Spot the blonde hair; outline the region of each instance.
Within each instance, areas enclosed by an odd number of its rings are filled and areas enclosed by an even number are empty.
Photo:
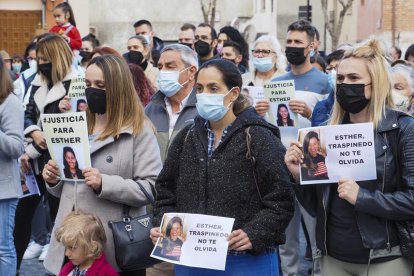
[[[104,229],[101,221],[96,215],[84,213],[80,211],[75,211],[70,213],[56,230],[55,233],[56,240],[61,243],[66,247],[68,246],[81,248],[81,250],[88,256],[86,257],[95,259],[99,258],[103,250],[106,240],[105,230]]]
[[[12,80],[5,66],[4,61],[1,55],[0,56],[0,103],[1,105],[13,90],[13,85]]]
[[[73,54],[69,47],[68,43],[59,35],[53,33],[49,33],[38,41],[36,47],[36,51],[37,61],[39,65],[39,54],[43,56],[46,60],[50,61],[52,65],[52,69],[51,74],[53,84],[57,83],[63,80],[71,70],[73,59]],[[42,76],[43,80],[44,78],[43,74]]]
[[[372,90],[371,99],[369,103],[369,122],[372,122],[376,128],[384,113],[386,108],[393,108],[394,104],[391,97],[392,81],[389,72],[389,65],[386,59],[386,53],[385,48],[377,38],[371,38],[352,48],[346,50],[342,61],[349,58],[363,59],[367,61],[367,67],[371,80],[371,86]],[[337,101],[335,101],[332,116],[330,122],[331,125],[341,124],[345,116],[346,112]]]
[[[115,55],[104,55],[96,57],[89,62],[88,67],[93,64],[102,70],[105,85],[106,97],[106,112],[108,120],[104,131],[99,136],[96,140],[103,140],[110,136],[118,138],[123,128],[131,128],[134,135],[141,133],[145,119],[143,107],[137,95],[133,82],[132,76],[128,66],[124,59]],[[91,134],[95,125],[95,116],[88,108],[87,113],[88,132]]]

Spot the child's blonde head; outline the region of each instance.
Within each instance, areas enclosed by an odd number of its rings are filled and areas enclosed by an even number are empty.
[[[77,247],[81,249],[88,257],[96,259],[100,256],[106,241],[106,235],[102,223],[98,217],[92,214],[83,213],[79,211],[75,211],[70,213],[60,225],[55,232],[55,236],[58,242],[59,242],[66,246]]]

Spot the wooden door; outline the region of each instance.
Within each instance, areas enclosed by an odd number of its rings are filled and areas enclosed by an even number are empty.
[[[35,34],[35,30],[41,26],[41,18],[42,14],[40,10],[38,11],[22,11],[4,10],[0,10],[0,50],[6,50],[11,57],[14,54],[18,54],[23,57],[24,52],[29,42],[30,43],[33,38]]]

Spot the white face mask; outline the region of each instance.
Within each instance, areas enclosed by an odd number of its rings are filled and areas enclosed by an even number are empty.
[[[29,61],[28,63],[30,68],[36,71],[37,71],[37,61],[35,60],[29,60]]]
[[[150,35],[141,35],[144,37],[148,44],[150,44],[151,40],[151,39]]]
[[[410,98],[401,94],[393,89],[391,93],[392,97],[392,98],[397,109],[398,109],[405,112],[409,109],[410,105],[409,107]]]

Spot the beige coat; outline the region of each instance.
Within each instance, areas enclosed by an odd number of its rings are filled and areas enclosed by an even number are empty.
[[[154,90],[154,91],[158,91],[157,80],[159,72],[159,69],[152,64],[153,63],[148,62],[148,65],[144,72],[147,78],[149,79],[152,86]]]
[[[58,243],[54,236],[55,228],[59,226],[64,218],[76,207],[81,211],[97,215],[102,221],[107,236],[107,240],[104,251],[109,262],[116,270],[121,271],[116,264],[112,232],[108,225],[108,221],[113,220],[118,221],[122,219],[123,203],[132,206],[130,214],[134,217],[145,213],[145,205],[149,203],[137,184],[136,181],[140,182],[150,194],[162,166],[159,149],[156,138],[151,127],[147,123],[141,134],[133,136],[131,131],[125,130],[118,139],[110,137],[102,141],[91,142],[91,159],[93,167],[99,169],[102,175],[102,192],[98,195],[81,180],[75,184],[64,180],[52,187],[47,187],[50,193],[60,198],[60,204],[47,256],[44,265],[49,272],[57,275],[62,267],[64,260],[65,249],[63,245]]]

